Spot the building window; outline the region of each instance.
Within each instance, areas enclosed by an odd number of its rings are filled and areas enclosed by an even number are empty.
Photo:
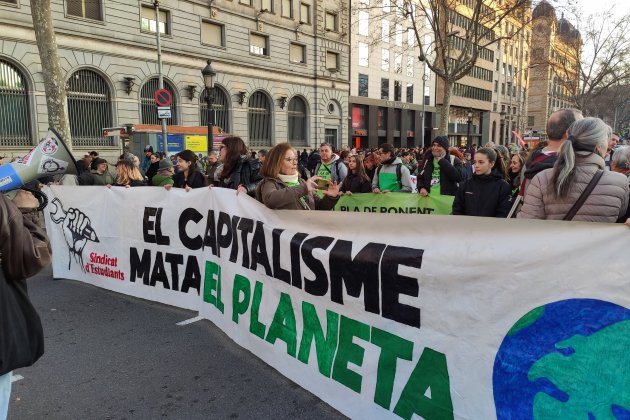
[[[368,5],[370,4],[370,0],[359,0],[359,2],[363,4]]]
[[[334,13],[328,12],[326,12],[326,16],[325,27],[327,31],[339,32],[338,31],[338,15]]]
[[[394,66],[395,73],[400,74],[402,74],[402,54],[400,53],[395,53],[395,68]]]
[[[362,105],[353,105],[352,112],[352,129],[363,129],[367,128],[368,106]]]
[[[225,29],[224,25],[206,21],[202,21],[201,30],[201,40],[202,44],[224,47],[225,45]]]
[[[282,0],[282,8],[281,13],[283,17],[289,18],[293,19],[293,0]]]
[[[415,46],[416,38],[414,29],[409,28],[407,31],[408,45],[408,46],[413,48]]]
[[[369,34],[369,13],[365,11],[359,11],[358,16],[358,31],[359,35],[366,36],[370,35]]]
[[[535,123],[535,117],[533,116],[528,116],[528,121],[527,123],[529,127],[534,127]]]
[[[497,93],[498,93],[498,82],[496,79],[494,82],[494,92]]]
[[[142,6],[141,9],[142,16],[141,19],[141,30],[145,32],[156,32],[155,9],[151,7],[147,6]],[[159,15],[159,27],[160,33],[166,34],[170,34],[169,16],[169,12],[160,8]]]
[[[369,49],[368,44],[360,42],[358,44],[359,49],[358,60],[358,64],[359,66],[368,67],[369,65]]]
[[[252,6],[252,0],[239,0],[239,3],[249,6]]]
[[[288,112],[288,139],[289,143],[295,146],[307,146],[309,143],[307,137],[307,129],[308,125],[305,101],[299,97],[294,97],[289,101]]]
[[[413,84],[409,83],[407,83],[406,90],[406,102],[409,103],[413,103]]]
[[[381,38],[383,43],[389,43],[390,39],[390,22],[386,20],[382,20],[382,34]]]
[[[402,82],[399,81],[395,81],[394,84],[394,101],[401,101],[402,93]]]
[[[266,94],[261,91],[255,91],[250,97],[248,103],[248,124],[249,146],[252,147],[267,147],[271,146],[271,104]]]
[[[6,61],[0,59],[0,98],[0,143],[4,146],[27,146],[31,145],[31,138],[30,117],[28,95],[28,89],[25,78],[18,68]]]
[[[104,78],[92,70],[83,69],[77,71],[70,76],[67,83],[67,100],[71,134],[74,145],[79,146],[94,146],[103,145],[102,129],[106,127],[112,127],[112,108],[110,90]],[[109,141],[108,147],[112,145],[113,138],[108,137]],[[156,112],[154,105],[152,112]]]
[[[383,71],[389,71],[389,64],[390,58],[389,49],[382,49],[382,62],[381,67]]]
[[[229,106],[228,97],[225,91],[219,86],[215,85],[214,92],[213,90],[214,97],[212,109],[214,111],[213,120],[214,125],[221,128],[225,132],[230,132],[230,128],[229,123],[230,119],[229,112]],[[207,103],[207,89],[204,88],[200,96],[200,125],[205,125],[208,123],[209,119]]]
[[[309,4],[301,3],[300,8],[300,23],[307,24],[311,24],[311,15],[310,11],[311,7]]]
[[[0,0],[0,3],[6,3],[13,4],[17,4],[17,0]]]
[[[141,124],[160,124],[160,121],[157,117],[157,111],[154,97],[154,93],[159,87],[159,82],[157,77],[151,79],[144,84],[141,89]],[[177,121],[177,98],[175,90],[169,81],[164,80],[164,88],[168,90],[171,94],[172,98],[171,110],[172,118],[166,120],[168,125],[174,125]]]
[[[377,114],[377,128],[380,130],[387,130],[387,108],[382,107],[378,107]]]
[[[360,74],[359,73],[358,80],[358,96],[368,97],[368,92],[369,80],[368,75]]]
[[[275,12],[274,5],[274,0],[262,0],[262,8],[263,12],[265,10],[270,13],[274,13]]]
[[[289,58],[290,62],[303,64],[306,63],[306,49],[305,45],[298,44],[294,43],[290,43],[290,56]]]
[[[258,34],[250,33],[250,53],[256,55],[269,56],[268,41],[268,36]]]
[[[391,0],[383,0],[382,5],[383,3],[383,12],[386,13],[390,13],[391,11]]]
[[[98,20],[102,20],[101,0],[66,0],[67,10],[67,14],[71,16],[75,16],[89,19]]]
[[[407,68],[406,75],[410,77],[413,77],[414,75],[414,57],[412,56],[408,56],[407,63]]]
[[[395,31],[396,29],[395,38],[395,42],[396,46],[402,47],[403,43],[403,32],[402,25],[398,24],[396,24]]]
[[[326,66],[327,70],[335,72],[339,70],[339,54],[331,51],[327,51],[326,56]]]
[[[381,80],[381,99],[388,100],[389,100],[389,79],[383,78]]]

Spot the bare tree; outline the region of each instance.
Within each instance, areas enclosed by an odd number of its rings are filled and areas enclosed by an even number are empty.
[[[448,132],[448,118],[454,86],[457,81],[469,74],[476,64],[480,54],[483,50],[506,39],[510,39],[521,32],[530,18],[531,0],[506,0],[499,2],[492,0],[431,0],[418,2],[417,6],[421,12],[417,14],[412,12],[414,8],[411,1],[397,2],[398,7],[403,7],[405,15],[410,19],[420,49],[419,60],[424,61],[443,83],[441,118],[439,128],[441,135]],[[515,26],[515,31],[503,30],[503,23],[511,18],[518,19],[521,24]],[[432,37],[432,44],[424,44],[423,36],[428,30]]]
[[[613,97],[618,96],[617,87],[630,84],[630,63],[626,60],[630,52],[630,15],[616,16],[610,10],[589,16],[584,19],[576,13],[577,28],[580,32],[582,38],[574,41],[582,43],[573,47],[581,47],[581,57],[579,63],[575,105],[587,115],[597,115],[602,112],[598,109],[609,98],[609,106],[614,104]],[[621,104],[621,99],[616,101],[617,105]]]
[[[58,55],[58,48],[55,35],[50,7],[50,0],[30,0],[32,16],[37,46],[40,54],[47,103],[48,121],[49,125],[58,131],[72,151],[72,145],[69,120],[66,108],[66,94],[65,83]]]

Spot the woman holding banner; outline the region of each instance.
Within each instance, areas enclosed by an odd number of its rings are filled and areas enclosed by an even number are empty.
[[[251,164],[248,158],[247,148],[243,140],[239,137],[227,137],[222,140],[220,148],[220,158],[222,165],[217,171],[218,173],[216,186],[237,190],[240,193],[246,193],[253,196],[258,182],[260,179],[258,168]]]
[[[562,146],[553,168],[541,171],[533,179],[524,196],[524,203],[517,218],[530,219],[572,220],[596,222],[609,222],[624,221],[629,199],[628,178],[622,174],[605,170],[604,157],[607,151],[608,141],[612,134],[611,128],[599,118],[589,118],[575,121],[570,127],[568,139]]]
[[[204,176],[197,168],[197,155],[193,152],[189,150],[183,150],[176,155],[176,164],[179,171],[173,175],[173,183],[172,187],[179,188],[184,188],[187,192],[194,188],[200,188],[206,186],[206,181]],[[169,190],[171,189],[171,185],[165,185],[165,189]]]
[[[453,203],[453,215],[459,215],[506,218],[512,206],[510,185],[503,179],[503,174],[493,170],[497,164],[501,166],[501,156],[493,148],[481,148],[475,153],[473,166],[474,170],[473,176],[460,184]]]
[[[339,185],[335,182],[328,183],[322,199],[313,193],[317,188],[317,182],[321,177],[313,176],[304,181],[299,175],[297,162],[298,158],[297,153],[289,143],[279,143],[269,151],[260,171],[263,180],[259,183],[256,189],[256,198],[270,209],[309,210],[329,210],[333,208],[339,196]]]

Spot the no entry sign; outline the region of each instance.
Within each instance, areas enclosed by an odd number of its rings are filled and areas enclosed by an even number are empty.
[[[172,101],[172,96],[170,92],[166,89],[161,88],[155,91],[154,95],[154,99],[156,104],[161,107],[169,107]]]

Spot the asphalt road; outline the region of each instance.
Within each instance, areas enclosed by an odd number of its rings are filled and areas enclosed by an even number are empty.
[[[28,281],[30,295],[42,318],[46,339],[46,353],[34,366],[16,371],[23,379],[13,382],[9,420],[34,419],[255,419],[271,418],[332,419],[344,417],[321,400],[284,377],[245,350],[235,344],[209,321],[200,321],[184,326],[176,326],[178,322],[194,317],[196,313],[118,294],[70,280],[52,280],[51,270],[47,269]]]

